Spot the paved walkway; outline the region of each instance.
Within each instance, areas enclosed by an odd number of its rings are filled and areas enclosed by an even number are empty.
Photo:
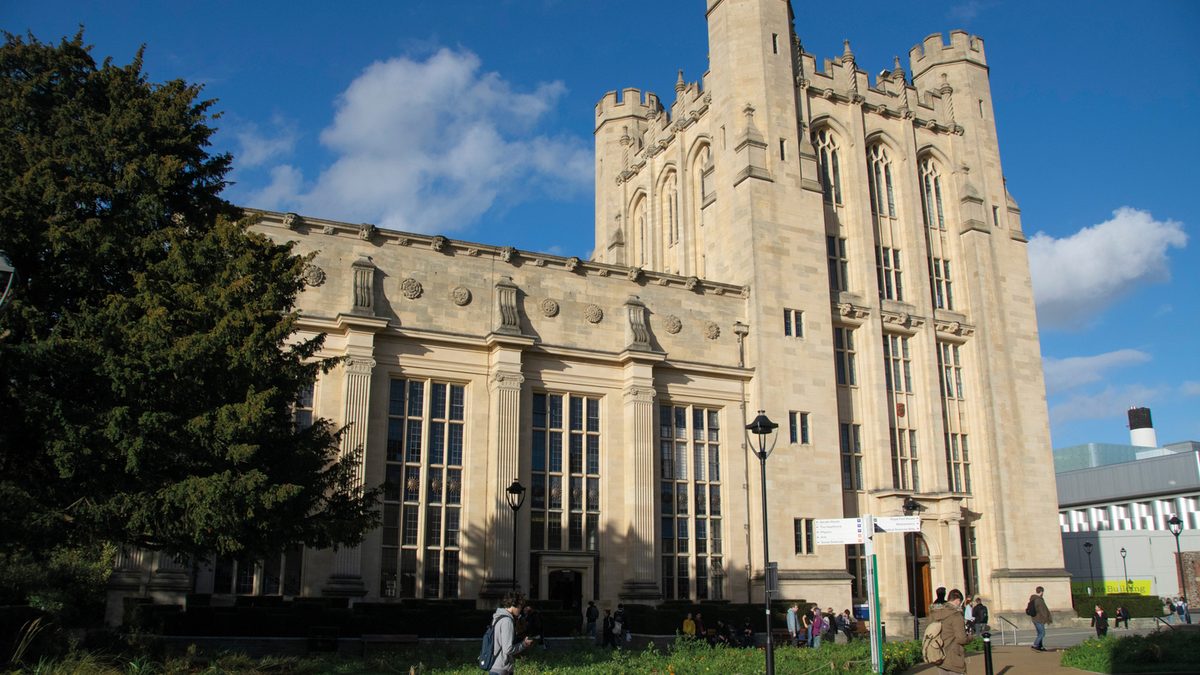
[[[1067,668],[1060,665],[1061,651],[1056,649],[1046,652],[1035,652],[1027,646],[1007,646],[993,648],[993,675],[1047,675],[1070,674],[1081,675],[1091,672],[1072,668]],[[986,670],[982,653],[968,654],[967,663],[967,675],[984,675]],[[927,664],[923,664],[907,672],[912,673],[937,673],[936,667]]]

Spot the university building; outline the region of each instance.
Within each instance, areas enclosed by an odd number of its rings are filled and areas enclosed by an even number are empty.
[[[1004,187],[983,40],[962,32],[932,35],[910,50],[908,62],[871,78],[851,51],[821,61],[801,48],[787,0],[707,0],[710,68],[696,83],[679,76],[672,102],[632,88],[602,96],[595,115],[595,249],[592,261],[281,213],[263,213],[257,230],[315,254],[300,301],[302,333],[327,335],[324,354],[346,359],[320,379],[297,411],[349,425],[343,451],[361,450],[363,485],[384,485],[383,524],[354,549],[289,551],[270,561],[216,561],[200,568],[197,591],[235,594],[338,595],[374,602],[421,598],[478,598],[481,604],[515,584],[538,598],[607,605],[676,599],[758,601],[764,578],[758,461],[750,452],[745,427],[760,409],[780,425],[767,476],[770,557],[779,569],[780,595],[844,609],[866,597],[862,547],[814,545],[814,519],[918,514],[921,534],[876,536],[883,618],[898,620],[923,611],[937,585],[983,594],[994,611],[1021,611],[1034,585],[1044,585],[1051,607],[1069,607],[1069,576],[1064,569],[1036,319],[1020,209]],[[186,572],[131,551],[114,576],[114,593],[169,596]],[[520,511],[511,509],[505,491],[515,479],[528,489]]]

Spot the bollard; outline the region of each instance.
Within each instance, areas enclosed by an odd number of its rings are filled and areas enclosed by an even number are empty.
[[[880,625],[880,634],[881,632],[880,643],[885,643],[887,639],[886,626],[886,621],[881,620]]]
[[[991,637],[990,632],[986,631],[982,633],[984,656],[985,675],[994,675],[992,655],[992,650],[990,638]]]

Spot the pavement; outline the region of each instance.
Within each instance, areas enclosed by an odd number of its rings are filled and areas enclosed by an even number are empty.
[[[992,663],[994,675],[1047,675],[1070,674],[1080,675],[1092,672],[1060,666],[1062,651],[1096,635],[1092,628],[1069,626],[1056,629],[1052,623],[1047,629],[1044,646],[1048,651],[1040,652],[1030,649],[1035,635],[1034,630],[1018,630],[1017,635],[1017,644],[999,645],[999,634],[993,635]],[[967,675],[986,675],[983,653],[972,653],[967,655]],[[1146,634],[1151,630],[1134,628],[1116,630],[1110,628],[1109,635]],[[921,673],[931,674],[937,672],[936,666],[923,664],[906,672],[914,674]],[[1010,643],[1013,635],[1011,631],[1007,634]]]

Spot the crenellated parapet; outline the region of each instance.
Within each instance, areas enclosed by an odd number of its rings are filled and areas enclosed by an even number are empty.
[[[618,92],[614,90],[606,93],[596,105],[596,118],[595,127],[598,131],[604,124],[611,121],[626,120],[630,118],[645,120],[655,117],[663,111],[663,107],[657,95],[652,92],[644,92],[637,88],[626,88]]]
[[[919,78],[931,68],[936,66],[962,62],[973,63],[985,68],[987,67],[983,40],[962,30],[950,31],[950,43],[946,44],[941,33],[935,33],[926,37],[922,44],[912,47],[909,51],[910,65],[914,80]]]

